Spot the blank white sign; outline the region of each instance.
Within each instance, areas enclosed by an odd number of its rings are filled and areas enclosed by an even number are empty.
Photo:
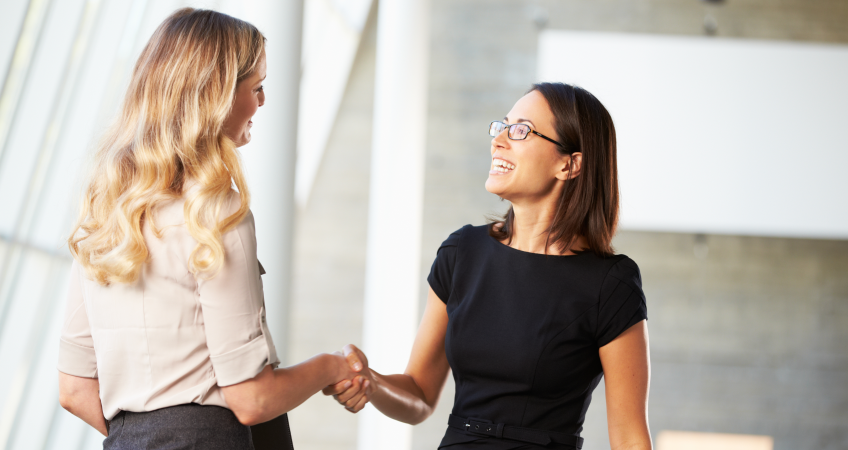
[[[578,85],[593,93],[609,110],[616,124],[622,209],[621,226],[626,229],[797,237],[848,239],[848,46],[713,38],[559,31],[547,30],[539,35],[538,78],[543,81],[559,81]]]

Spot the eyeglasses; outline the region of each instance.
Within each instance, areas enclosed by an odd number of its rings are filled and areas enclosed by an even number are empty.
[[[534,130],[527,124],[520,123],[508,125],[500,121],[494,121],[490,123],[489,132],[490,136],[495,137],[508,128],[508,138],[512,140],[524,140],[531,133],[549,141],[565,149],[564,145]]]

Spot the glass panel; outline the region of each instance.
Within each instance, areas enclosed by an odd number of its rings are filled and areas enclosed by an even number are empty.
[[[3,318],[2,329],[0,336],[0,371],[0,405],[4,405],[0,413],[0,446],[5,447],[6,441],[13,431],[19,406],[23,399],[31,366],[29,357],[38,350],[30,345],[33,339],[38,337],[42,328],[36,325],[40,302],[38,301],[45,291],[45,275],[49,272],[51,260],[44,253],[28,250],[24,250],[20,259],[10,269],[17,270],[13,278],[6,278],[8,292],[6,312],[7,316]]]
[[[37,448],[43,448],[46,443],[49,433],[45,432],[45,425],[50,425],[44,419],[53,416],[53,410],[57,406],[58,392],[56,363],[58,359],[58,343],[65,310],[65,295],[71,262],[69,258],[52,257],[51,269],[45,273],[48,285],[40,301],[40,305],[34,319],[30,339],[36,341],[27,344],[29,363],[26,390],[23,394],[7,449],[26,450]],[[32,297],[34,301],[39,297]]]

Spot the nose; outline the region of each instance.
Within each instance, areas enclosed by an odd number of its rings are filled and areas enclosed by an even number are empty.
[[[265,101],[265,95],[264,91],[263,91],[259,93],[259,102],[258,106],[260,107],[264,105]]]
[[[508,127],[507,127],[494,137],[493,137],[491,142],[493,148],[508,148],[509,144],[508,143],[508,139],[507,135],[508,131]]]

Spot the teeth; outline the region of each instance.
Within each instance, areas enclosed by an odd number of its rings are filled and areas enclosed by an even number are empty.
[[[502,173],[506,173],[507,171],[515,168],[515,165],[503,160],[499,159],[493,159],[493,168],[497,170]]]

